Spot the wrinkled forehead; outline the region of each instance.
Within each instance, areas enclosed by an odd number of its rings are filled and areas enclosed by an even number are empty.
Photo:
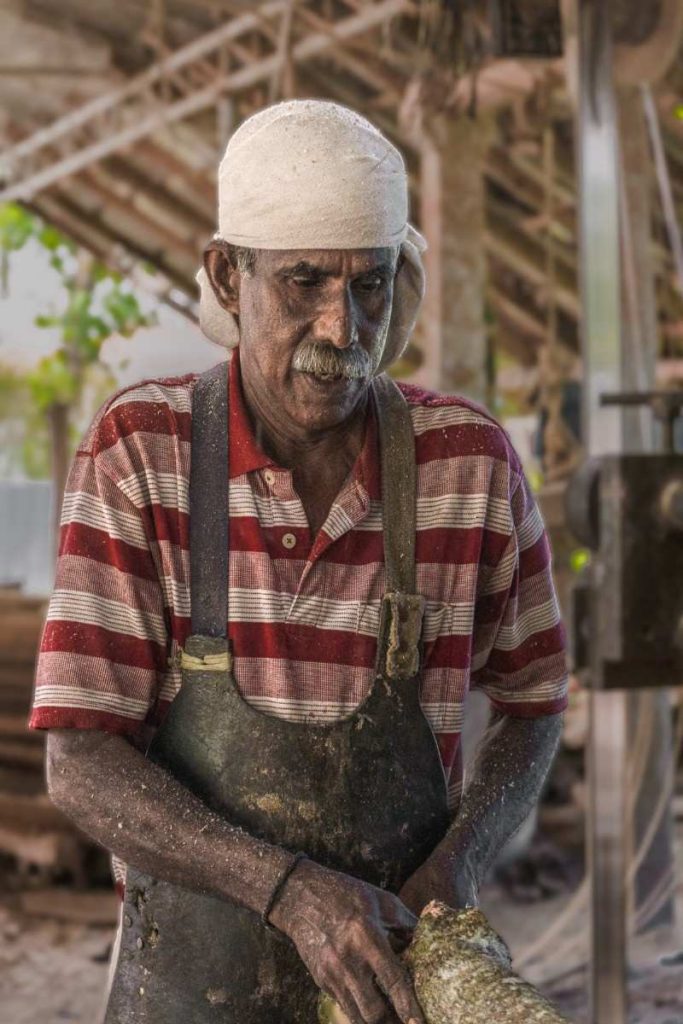
[[[400,247],[384,247],[349,249],[314,249],[308,248],[284,249],[260,249],[255,251],[256,260],[255,265],[268,273],[318,272],[330,276],[352,276],[373,271],[393,272],[396,268]]]

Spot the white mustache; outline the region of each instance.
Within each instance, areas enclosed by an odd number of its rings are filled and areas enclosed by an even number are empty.
[[[368,380],[374,370],[371,358],[364,348],[354,345],[347,349],[337,349],[330,343],[308,342],[301,344],[295,352],[291,366],[296,371],[323,378],[344,378],[350,380]]]

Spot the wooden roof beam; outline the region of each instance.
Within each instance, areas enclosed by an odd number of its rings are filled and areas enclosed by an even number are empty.
[[[153,165],[162,169],[168,176],[177,178],[186,183],[193,192],[200,195],[203,204],[215,210],[216,198],[216,192],[215,183],[204,173],[194,170],[192,166],[181,159],[172,151],[160,143],[156,136],[136,141],[135,146],[124,152],[125,157],[130,156],[136,160],[140,159],[143,163],[148,161]]]
[[[196,296],[198,291],[193,272],[187,273],[167,259],[168,250],[148,248],[122,232],[119,226],[103,221],[99,213],[85,208],[61,185],[49,193],[43,193],[28,205],[62,228],[70,237],[90,248],[89,237],[93,238],[94,246],[96,237],[100,238],[100,245],[104,244],[103,239],[108,239],[111,247],[109,252],[113,254],[115,245],[136,259],[152,266],[188,296]]]
[[[103,182],[101,170],[97,175],[92,169],[84,169],[77,178],[63,184],[68,195],[75,189],[82,198],[86,208],[94,202],[99,222],[108,223],[112,213],[121,224],[134,220],[136,227],[150,238],[150,250],[154,252],[165,250],[186,258],[189,262],[193,261],[197,266],[201,253],[201,243],[199,239],[194,243],[171,228],[177,222],[168,216],[164,225],[143,211],[128,198],[122,198]]]
[[[546,301],[546,290],[548,286],[545,270],[532,246],[520,239],[515,239],[509,232],[489,227],[485,233],[485,242],[487,254],[500,262],[518,276],[524,279],[533,286],[540,306],[544,306]],[[580,311],[579,299],[576,292],[563,274],[563,279],[553,283],[553,295],[558,308],[578,322]]]
[[[490,275],[490,279],[486,292],[487,301],[499,321],[509,334],[519,336],[527,348],[527,358],[522,361],[530,364],[535,361],[537,351],[548,342],[547,328],[545,321],[532,313],[528,306],[523,307],[501,288],[497,282],[495,275]],[[569,351],[575,353],[578,347],[576,337],[559,331],[557,342]]]
[[[403,97],[403,89],[407,84],[409,76],[404,73],[401,77],[391,74],[387,69],[382,69],[376,55],[372,64],[362,57],[358,57],[352,51],[353,39],[343,44],[339,45],[330,58],[350,72],[378,94],[383,103],[400,104]],[[297,10],[299,18],[305,22],[311,27],[318,30],[325,28],[325,21],[309,9],[302,7]]]
[[[191,63],[221,49],[229,41],[252,30],[258,21],[254,14],[245,14],[188,45],[135,78],[128,84],[74,111],[10,149],[4,155],[5,174],[9,183],[0,192],[0,200],[26,199],[37,191],[135,141],[150,134],[161,125],[184,119],[215,104],[219,96],[237,92],[259,83],[268,82],[278,70],[278,54],[273,54],[235,71],[217,72],[215,82],[170,104],[165,102],[164,89],[169,76]],[[412,8],[412,0],[380,0],[359,13],[330,24],[325,31],[312,31],[292,46],[291,57],[295,63],[305,63],[343,42]],[[274,18],[281,16],[286,5],[283,0],[271,0],[258,8],[259,16],[267,12]],[[62,145],[66,155],[54,161],[54,147]]]
[[[178,301],[173,292],[181,291],[183,295],[187,294],[185,284],[179,280],[174,285],[168,276],[166,268],[155,267],[164,284],[161,288],[149,286],[149,276],[144,270],[137,273],[135,259],[128,243],[121,240],[114,240],[98,227],[94,227],[67,207],[53,194],[43,194],[27,206],[79,245],[86,249],[112,270],[116,271],[131,279],[133,285],[146,291],[193,322],[198,322],[190,299],[185,303]],[[137,261],[152,265],[152,260],[140,253]]]
[[[548,243],[548,224],[539,224],[540,214],[538,218],[524,217],[510,205],[488,196],[486,205],[488,218],[493,230],[499,225],[504,226],[507,231],[512,233],[517,232],[534,245],[544,250]],[[578,268],[578,257],[574,240],[570,235],[569,245],[551,235],[551,245],[554,259],[575,276]],[[567,235],[567,230],[560,226],[563,237]],[[556,223],[551,220],[550,227],[551,233]]]
[[[139,162],[132,161],[129,154],[121,154],[109,158],[98,167],[103,171],[112,187],[118,182],[127,189],[132,205],[140,194],[144,196],[154,209],[159,209],[164,219],[179,219],[182,224],[193,225],[192,232],[201,237],[215,230],[215,203],[211,205],[197,202],[190,189],[169,191],[163,171],[150,162],[143,167]]]
[[[489,284],[486,291],[486,298],[494,312],[506,320],[527,338],[532,340],[536,348],[547,342],[547,332],[546,325],[531,314],[528,310],[521,307],[495,285]]]

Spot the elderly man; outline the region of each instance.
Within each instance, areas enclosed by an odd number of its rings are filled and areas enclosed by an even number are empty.
[[[407,222],[407,178],[399,152],[359,115],[331,103],[296,100],[264,110],[244,123],[229,143],[219,174],[219,233],[205,250],[200,322],[211,339],[236,348],[231,360],[202,375],[149,381],[124,390],[103,406],[78,449],[66,493],[58,570],[38,665],[33,726],[49,729],[48,779],[51,798],[125,866],[125,896],[106,1021],[117,1022],[296,1024],[315,1021],[318,988],[330,992],[353,1022],[423,1021],[399,955],[424,904],[435,896],[456,907],[475,903],[483,873],[535,802],[557,744],[565,693],[563,641],[543,526],[508,436],[485,411],[460,398],[396,385],[382,372],[403,352],[424,291],[420,237]],[[464,797],[459,745],[463,701],[470,686],[486,691],[495,714]]]

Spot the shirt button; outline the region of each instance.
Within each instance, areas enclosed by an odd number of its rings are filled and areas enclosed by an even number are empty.
[[[290,550],[294,548],[297,542],[295,536],[290,533],[285,533],[282,538],[282,543],[285,548]]]
[[[275,474],[270,470],[265,470],[264,477],[266,482],[269,486],[273,486],[275,482]]]

